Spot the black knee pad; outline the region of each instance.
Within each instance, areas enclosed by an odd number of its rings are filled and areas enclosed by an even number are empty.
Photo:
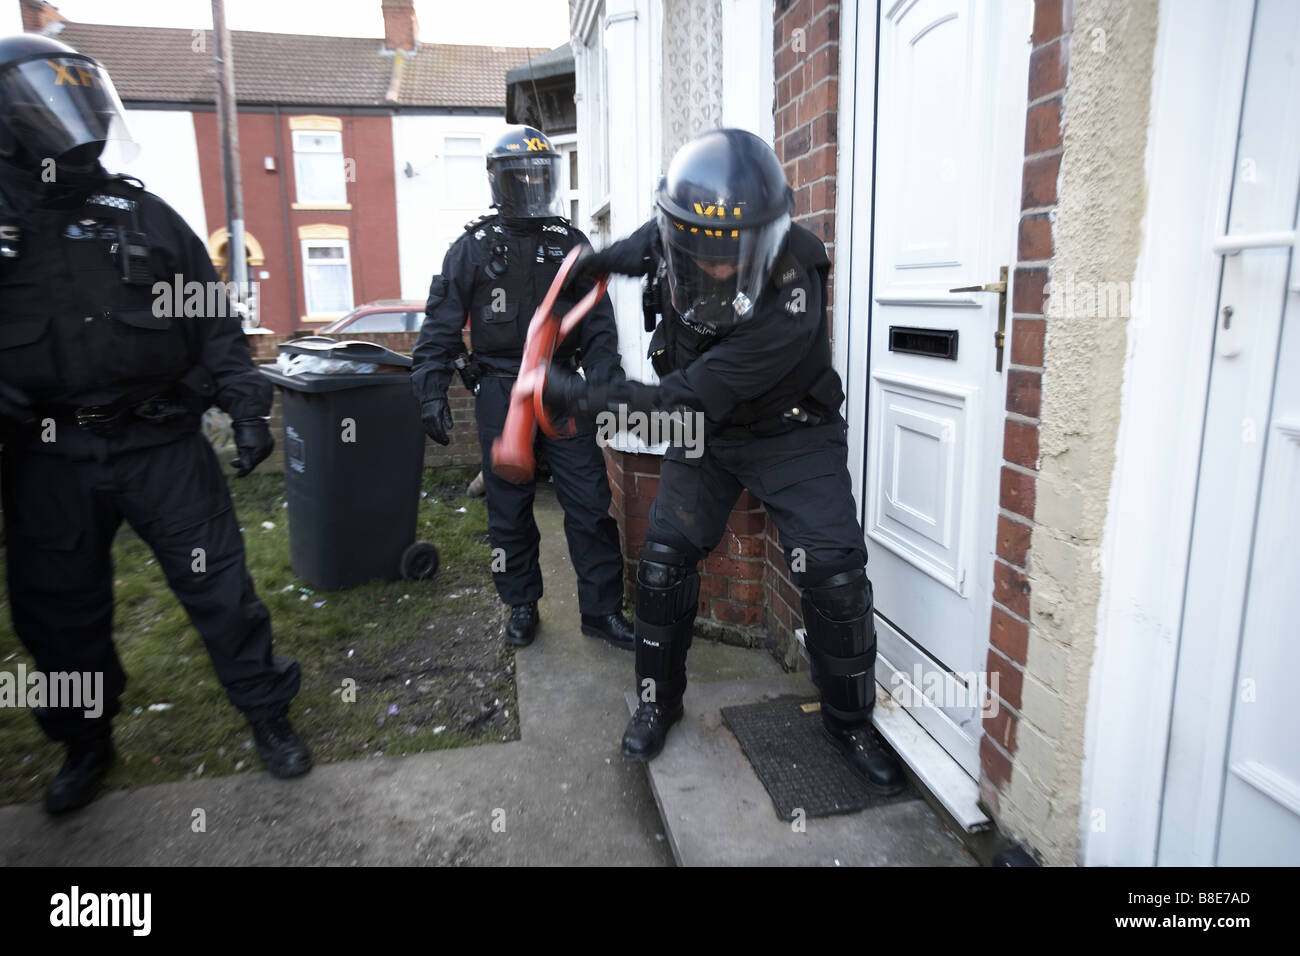
[[[835,621],[849,621],[870,613],[872,606],[872,594],[870,582],[863,569],[858,568],[833,574],[805,587],[803,593],[805,599],[809,599],[823,616]]]
[[[874,699],[874,671],[876,647],[870,584],[863,570],[859,569],[833,575],[815,587],[805,588],[801,599],[813,680],[821,691],[823,708],[831,716],[845,722],[856,723],[868,718]]]
[[[674,548],[654,542],[647,542],[643,548],[637,574],[636,616],[640,621],[657,626],[671,625],[687,613],[693,615],[697,607],[700,581],[695,562],[686,554]]]

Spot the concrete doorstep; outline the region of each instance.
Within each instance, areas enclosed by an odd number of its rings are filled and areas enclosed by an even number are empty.
[[[645,865],[846,864],[971,865],[975,862],[921,799],[831,818],[810,820],[802,834],[781,819],[719,713],[721,707],[793,692],[812,694],[805,674],[785,674],[768,653],[697,641],[692,649],[686,718],[670,732],[666,749],[649,767],[623,760],[618,751],[634,680],[632,654],[581,634],[574,578],[562,529],[563,515],[548,486],[541,486],[536,505],[547,593],[540,603],[542,623],[536,643],[516,653],[521,740],[398,757],[381,757],[317,766],[304,779],[279,781],[262,772],[112,791],[69,818],[51,820],[38,805],[0,807],[0,865]],[[207,830],[194,833],[195,810],[202,810]]]

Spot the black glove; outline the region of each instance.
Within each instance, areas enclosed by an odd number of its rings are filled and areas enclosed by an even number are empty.
[[[604,274],[596,269],[599,264],[598,254],[593,251],[590,246],[582,245],[579,256],[570,270],[561,288],[561,293],[577,295],[577,285],[581,284],[585,285],[594,275]]]
[[[236,475],[241,478],[246,476],[271,454],[275,446],[268,421],[262,418],[248,418],[233,421],[232,425],[238,457],[233,460],[232,464],[237,470]]]
[[[442,397],[432,399],[423,403],[421,407],[422,423],[425,431],[432,440],[443,446],[449,445],[450,441],[449,433],[452,429],[454,424],[453,414],[444,394]]]
[[[11,433],[34,423],[36,419],[31,399],[24,391],[0,379],[0,432]]]
[[[595,393],[605,390],[589,384],[583,377],[560,365],[553,365],[548,368],[542,397],[544,404],[554,419],[560,421],[565,419],[593,415],[604,406]]]
[[[597,253],[585,245],[567,276],[562,288],[562,292],[576,292],[576,284],[589,282],[595,278],[613,273],[632,276],[643,276],[652,271],[653,261],[634,245],[618,242]]]

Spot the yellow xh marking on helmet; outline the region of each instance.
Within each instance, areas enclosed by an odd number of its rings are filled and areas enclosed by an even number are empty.
[[[67,85],[104,88],[104,82],[94,71],[83,66],[57,62],[52,59],[45,61],[55,72],[55,85]],[[76,76],[72,75],[75,69]]]
[[[703,235],[712,238],[739,238],[739,230],[735,229],[728,230],[704,228],[693,225],[687,225],[675,220],[672,220],[675,227],[680,231]]]
[[[706,204],[697,201],[693,204],[696,214],[708,218],[728,218],[727,203],[723,200],[719,199],[716,203]],[[731,218],[742,218],[740,203],[731,208]]]

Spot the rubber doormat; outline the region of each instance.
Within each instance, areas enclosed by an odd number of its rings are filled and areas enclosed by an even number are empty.
[[[877,796],[867,791],[839,753],[825,738],[821,730],[822,718],[815,701],[797,697],[782,697],[767,701],[721,709],[722,715],[766,789],[782,819],[794,821],[796,808],[803,810],[806,819],[853,812],[870,807],[909,800],[917,797],[910,784],[901,793],[890,796]],[[809,712],[802,708],[807,704],[815,705]]]

